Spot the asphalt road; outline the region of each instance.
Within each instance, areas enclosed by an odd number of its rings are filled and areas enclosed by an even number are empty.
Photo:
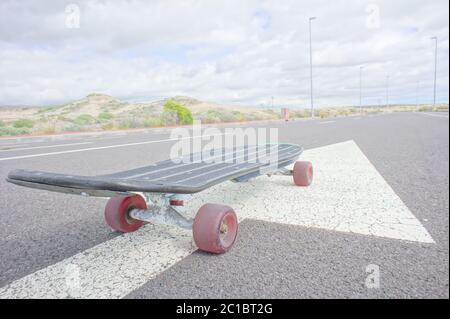
[[[375,168],[433,239],[434,243],[417,242],[318,228],[248,219],[242,221],[236,246],[227,254],[215,256],[195,251],[125,295],[130,298],[191,298],[195,297],[306,298],[354,297],[401,298],[449,298],[449,121],[448,114],[397,113],[385,115],[341,118],[330,120],[301,121],[251,124],[256,127],[278,127],[280,141],[300,144],[309,149],[353,140]],[[99,198],[86,198],[17,187],[4,181],[10,170],[19,168],[85,175],[102,174],[139,167],[168,157],[170,147],[176,141],[170,140],[168,130],[160,129],[141,132],[127,132],[13,139],[0,139],[0,286],[8,291],[9,285],[27,276],[87,250],[111,241],[121,235],[110,231],[103,222],[103,210],[106,200]],[[366,267],[373,264],[378,265],[380,273],[380,287],[370,289],[364,284],[367,277]]]

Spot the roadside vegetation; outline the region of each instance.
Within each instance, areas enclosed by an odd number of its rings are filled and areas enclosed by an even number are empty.
[[[180,125],[191,125],[195,119],[207,124],[269,120],[282,120],[280,108],[257,108],[226,106],[203,102],[187,97],[177,97],[155,102],[131,104],[123,102],[103,94],[92,94],[83,99],[62,105],[37,108],[33,111],[28,109],[19,108],[14,111],[0,108],[0,136],[9,136],[35,134],[51,134],[65,132],[143,128],[149,128]],[[441,104],[434,107],[430,105],[377,107],[363,107],[363,114],[371,114],[383,112],[448,112],[449,108],[448,104]],[[316,109],[316,116],[324,119],[336,117],[359,115],[361,111],[356,107],[331,107]],[[310,118],[310,110],[305,108],[301,109],[290,108],[290,119],[295,120],[306,119]]]
[[[181,104],[171,99],[170,99],[165,102],[162,117],[167,119],[171,119],[173,121],[164,123],[168,125],[179,124],[184,125],[188,125],[193,123],[193,119],[192,112],[188,108]]]
[[[32,128],[34,126],[34,122],[32,120],[28,119],[18,119],[20,120],[16,120],[13,124],[13,127],[16,128]]]

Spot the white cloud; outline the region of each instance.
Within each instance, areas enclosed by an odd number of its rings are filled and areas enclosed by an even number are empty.
[[[66,6],[72,2],[50,1],[1,1],[0,9],[0,105],[18,104],[37,105],[59,103],[84,96],[92,92],[101,92],[129,100],[153,99],[179,94],[220,102],[251,104],[269,103],[270,96],[275,96],[275,103],[305,107],[309,105],[309,49],[308,16],[317,16],[318,20],[313,21],[314,81],[316,104],[320,106],[358,104],[359,66],[363,65],[364,100],[366,104],[384,103],[386,76],[390,76],[391,102],[402,103],[415,102],[417,84],[420,80],[420,102],[430,102],[432,98],[434,48],[430,36],[439,35],[438,100],[448,102],[448,1],[440,0],[427,2],[416,0],[386,1],[182,1],[73,1],[80,9],[80,28],[71,29],[66,27]]]

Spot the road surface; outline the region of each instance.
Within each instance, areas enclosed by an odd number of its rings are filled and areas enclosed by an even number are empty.
[[[360,298],[449,298],[449,113],[395,113],[378,115],[321,120],[244,124],[243,126],[279,128],[279,141],[302,144],[306,150],[304,158],[315,162],[316,180],[309,189],[294,188],[285,177],[261,177],[247,184],[224,184],[191,200],[192,208],[203,201],[212,200],[233,205],[241,219],[238,239],[232,250],[224,255],[214,256],[196,251],[189,234],[177,229],[147,225],[136,233],[123,235],[113,232],[103,223],[103,211],[106,199],[65,195],[18,187],[5,181],[8,171],[18,168],[84,175],[103,174],[139,167],[167,158],[174,142],[167,129],[97,134],[74,134],[58,136],[0,139],[0,298],[43,297],[194,298],[331,298],[337,297]]]

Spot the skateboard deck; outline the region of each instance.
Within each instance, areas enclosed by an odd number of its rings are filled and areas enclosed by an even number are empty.
[[[196,160],[198,154],[191,154],[176,161],[167,160],[143,167],[111,174],[95,176],[82,176],[23,170],[15,170],[9,173],[7,180],[12,183],[27,187],[36,188],[59,192],[95,196],[112,196],[112,194],[123,194],[135,192],[187,194],[195,193],[227,180],[242,181],[258,176],[268,165],[269,156],[277,158],[276,167],[267,167],[270,174],[270,169],[275,170],[291,164],[300,156],[303,150],[300,146],[292,144],[271,144],[273,145],[245,146],[232,149],[226,149],[204,156],[200,161]]]
[[[16,170],[9,173],[6,181],[22,186],[57,192],[90,196],[110,197],[105,208],[105,222],[112,229],[123,233],[137,231],[146,221],[155,224],[172,225],[192,230],[194,242],[200,250],[212,253],[224,253],[232,247],[237,235],[238,220],[233,209],[226,205],[207,203],[201,206],[193,219],[183,215],[184,195],[199,192],[207,188],[228,180],[243,182],[260,175],[279,174],[292,177],[295,186],[310,186],[313,176],[313,168],[310,162],[296,161],[303,151],[302,147],[292,144],[268,144],[264,145],[237,147],[233,149],[214,150],[208,154],[195,153],[173,160],[167,160],[143,167],[111,174],[95,176],[80,176],[36,171]],[[284,167],[296,162],[292,170],[288,170]]]

